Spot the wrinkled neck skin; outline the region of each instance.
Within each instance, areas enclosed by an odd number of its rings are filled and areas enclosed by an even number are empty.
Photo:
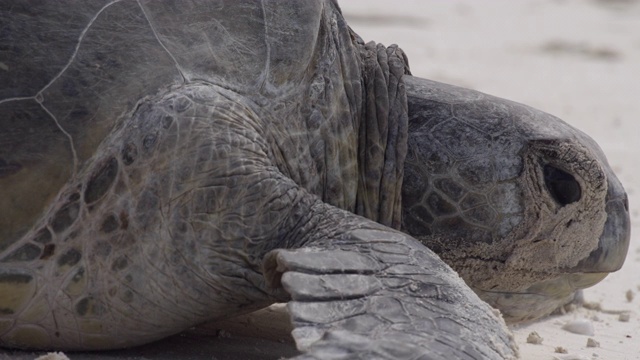
[[[407,60],[402,50],[395,46],[387,47],[371,42],[365,44],[346,24],[335,3],[327,4],[320,22],[314,57],[312,57],[300,87],[279,95],[276,101],[261,99],[257,102],[269,111],[259,113],[266,119],[271,119],[266,136],[273,145],[273,161],[285,175],[325,202],[399,230],[401,215],[401,187],[407,137],[407,100],[402,77],[409,72]]]
[[[592,139],[553,116],[523,105],[470,90],[418,78],[406,77],[409,107],[409,139],[403,186],[403,230],[419,239],[452,266],[483,299],[501,310],[508,321],[521,321],[540,317],[571,300],[576,290],[593,285],[621,266],[627,251],[629,238],[629,220],[624,189],[611,170],[602,152]]]

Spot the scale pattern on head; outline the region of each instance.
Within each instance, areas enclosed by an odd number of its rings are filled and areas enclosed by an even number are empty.
[[[407,80],[409,96],[409,137],[403,189],[403,229],[425,243],[453,267],[477,292],[490,291],[509,293],[533,291],[532,284],[558,278],[562,273],[609,271],[621,266],[629,237],[620,236],[628,227],[628,215],[624,190],[608,165],[602,152],[592,139],[557,118],[526,106],[470,90],[426,80]],[[604,248],[611,252],[608,268],[603,256],[589,260],[593,268],[579,267],[599,246],[603,248],[603,241],[608,243]],[[577,289],[562,290],[564,300]]]
[[[453,239],[490,243],[507,235],[521,222],[524,215],[524,199],[514,180],[520,176],[524,164],[519,153],[524,146],[524,140],[517,135],[513,128],[513,120],[505,107],[497,103],[486,102],[480,106],[456,105],[454,100],[450,103],[440,99],[423,106],[410,109],[410,139],[403,192],[404,222],[406,230],[415,236],[428,237],[434,234],[446,234]],[[452,244],[442,244],[442,247],[458,247],[460,243]],[[483,116],[481,121],[474,119],[475,113]]]

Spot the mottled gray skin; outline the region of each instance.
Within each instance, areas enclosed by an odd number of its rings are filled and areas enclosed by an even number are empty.
[[[540,317],[621,266],[630,239],[626,196],[595,142],[551,115],[480,93],[409,76],[406,58],[399,48],[364,43],[348,27],[334,2],[124,1],[4,2],[0,4],[0,227],[0,346],[35,349],[111,349],[143,344],[179,332],[197,324],[249,312],[277,301],[288,301],[301,359],[364,358],[500,359],[517,357],[517,348],[501,317],[481,297],[515,321]]]
[[[403,229],[437,253],[460,274],[481,298],[500,310],[507,321],[518,322],[541,317],[572,300],[576,290],[591,286],[622,265],[628,249],[630,230],[627,196],[619,180],[615,177],[598,145],[588,136],[549,114],[512,102],[469,90],[421,79],[407,78],[409,113],[409,148],[405,168],[403,191]],[[573,200],[568,187],[577,188],[581,195]],[[570,178],[556,179],[561,171]]]

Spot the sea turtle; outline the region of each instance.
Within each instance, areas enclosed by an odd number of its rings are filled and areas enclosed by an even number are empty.
[[[410,76],[406,57],[399,47],[363,42],[346,24],[335,1],[94,0],[62,1],[2,1],[0,14],[0,347],[73,350],[122,348],[154,341],[204,322],[250,312],[278,301],[287,302],[301,359],[365,358],[370,359],[497,359],[517,357],[517,348],[500,315],[485,302],[499,309],[509,322],[536,318],[571,300],[574,291],[593,284],[621,266],[630,240],[627,197],[599,148],[590,138],[555,117],[519,104],[477,92]]]

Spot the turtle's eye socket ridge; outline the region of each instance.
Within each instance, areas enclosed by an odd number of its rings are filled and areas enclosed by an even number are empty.
[[[562,206],[564,206],[579,201],[581,197],[581,189],[580,185],[572,175],[561,169],[549,164],[545,164],[543,169],[545,183],[548,190],[554,199]]]

